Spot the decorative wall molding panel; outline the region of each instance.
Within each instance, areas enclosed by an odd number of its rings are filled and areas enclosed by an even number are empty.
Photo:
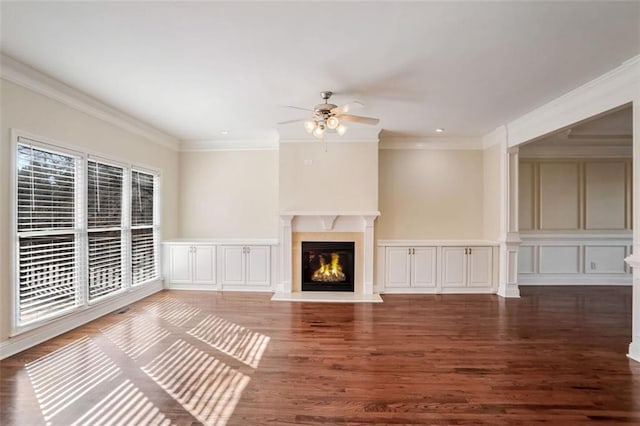
[[[632,179],[631,159],[529,159],[520,161],[519,184],[519,225],[521,231],[614,231],[631,229]]]
[[[630,268],[625,263],[624,259],[631,253],[632,245],[632,232],[603,233],[548,234],[536,233],[519,234],[522,240],[519,251],[518,276],[518,281],[520,285],[533,284],[577,284],[581,285],[590,284],[604,285],[609,284],[630,284],[632,280]]]

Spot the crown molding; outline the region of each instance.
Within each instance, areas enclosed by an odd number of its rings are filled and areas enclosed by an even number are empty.
[[[380,143],[380,150],[483,150],[482,140],[478,138],[435,137],[416,138],[404,137],[399,138],[385,138]]]
[[[76,110],[116,126],[127,131],[143,137],[148,140],[173,150],[178,150],[180,145],[179,140],[110,106],[35,69],[4,54],[0,53],[0,77],[34,92],[48,97]]]
[[[501,125],[488,134],[482,137],[482,144],[484,149],[503,143],[507,143],[508,136],[507,127],[506,125]]]
[[[253,139],[247,138],[245,139],[232,139],[192,140],[182,141],[180,145],[180,151],[185,152],[225,151],[238,151],[261,150],[278,150],[279,145],[277,140]]]
[[[638,96],[640,81],[640,55],[628,59],[616,68],[592,80],[532,111],[511,122],[507,125],[509,134],[508,146],[513,146],[539,139],[544,136],[588,119],[592,117],[638,100]]]
[[[529,146],[520,147],[519,156],[520,159],[531,158],[533,159],[538,158],[542,159],[547,158],[619,158],[632,159],[632,146],[612,145],[571,146],[566,145],[548,146],[537,146],[533,144]]]

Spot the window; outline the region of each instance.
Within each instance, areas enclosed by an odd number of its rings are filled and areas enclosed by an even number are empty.
[[[17,297],[17,315],[19,323],[28,323],[38,319],[43,319],[68,311],[79,304],[79,296],[77,254],[79,246],[77,203],[77,169],[80,162],[80,157],[36,148],[31,145],[21,144],[17,148],[16,170],[18,270]]]
[[[88,277],[89,301],[120,291],[123,287],[123,269],[125,248],[123,242],[123,186],[124,172],[123,168],[94,161],[88,161],[88,172],[87,176],[88,192]]]
[[[158,205],[158,175],[80,153],[52,146],[19,136],[16,145],[15,225],[16,239],[16,275],[14,329],[20,329],[98,302],[105,298],[125,292],[130,288],[158,278],[159,264],[157,244],[159,238]]]
[[[132,284],[135,285],[157,277],[156,246],[156,228],[154,220],[154,195],[156,191],[156,179],[153,175],[133,170],[132,174],[131,207],[132,229],[131,233],[132,237]]]

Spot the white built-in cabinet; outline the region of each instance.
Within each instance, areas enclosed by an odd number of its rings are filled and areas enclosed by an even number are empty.
[[[273,272],[272,263],[274,259],[272,252],[276,246],[276,240],[250,240],[245,244],[240,240],[207,240],[203,242],[192,242],[181,240],[170,241],[163,243],[163,270],[165,286],[171,289],[230,290],[235,291],[270,291],[273,280],[272,276]]]
[[[268,287],[270,287],[270,247],[257,245],[224,245],[220,247],[221,255],[221,271],[222,277],[221,282],[223,289],[245,290],[253,290]]]
[[[483,289],[490,288],[492,281],[492,267],[493,259],[491,247],[476,247],[442,247],[442,287],[452,289],[472,289],[476,288]]]
[[[168,282],[175,284],[200,284],[215,285],[216,281],[216,249],[215,245],[201,244],[175,244],[167,247],[165,259],[167,268],[165,276]]]
[[[399,247],[388,247],[386,259],[386,288],[390,289],[394,288],[399,289],[406,288],[419,289],[436,287],[436,251],[435,247],[409,247],[401,246]]]
[[[493,265],[495,245],[458,245],[448,244],[438,241],[417,241],[412,246],[410,241],[394,241],[388,240],[378,242],[379,280],[378,291],[388,293],[491,293],[495,291],[495,273]]]

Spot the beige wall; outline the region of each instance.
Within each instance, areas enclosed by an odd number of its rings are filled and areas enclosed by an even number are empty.
[[[500,167],[501,145],[497,144],[490,147],[483,152],[483,160],[484,210],[484,238],[491,241],[498,241],[500,237],[500,228],[501,198],[501,172]]]
[[[521,231],[585,231],[620,230],[631,229],[631,159],[522,159],[520,163],[519,188],[519,225]]]
[[[278,232],[278,151],[274,150],[228,151],[184,152],[180,154],[180,168],[181,172],[179,201],[180,209],[180,236],[184,238],[277,238]]]
[[[336,211],[378,211],[378,143],[328,143],[326,150],[324,144],[310,140],[310,143],[285,143],[280,145],[279,153],[280,163],[280,174],[279,178],[280,198],[279,206],[281,211]]]
[[[10,296],[11,274],[11,207],[13,203],[10,199],[11,153],[10,129],[14,128],[107,156],[160,170],[162,174],[162,238],[171,238],[177,235],[177,220],[178,156],[176,152],[73,109],[51,99],[4,80],[0,80],[1,116],[0,175],[1,179],[0,196],[0,341],[6,341],[10,330],[11,300]]]
[[[380,183],[380,207],[381,215],[376,224],[376,239],[479,239],[483,237],[483,152],[479,150],[381,150],[379,167]]]

